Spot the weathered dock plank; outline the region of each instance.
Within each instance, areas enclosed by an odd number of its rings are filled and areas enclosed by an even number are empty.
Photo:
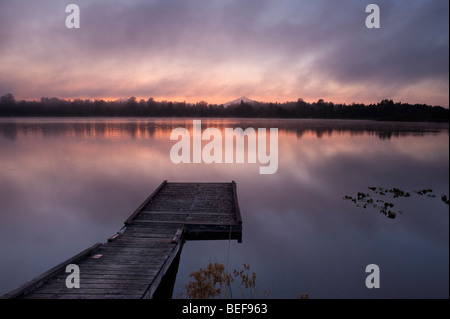
[[[176,274],[180,254],[185,240],[208,239],[235,239],[242,242],[242,221],[238,204],[235,182],[229,183],[170,183],[164,181],[130,216],[124,223],[124,227],[108,239],[106,243],[99,243],[60,264],[15,290],[2,296],[2,298],[43,299],[67,298],[71,299],[144,298],[153,298],[164,281],[173,283],[174,279],[165,279],[166,274]],[[76,264],[80,271],[80,288],[66,288],[66,279],[69,274],[64,271],[68,264]],[[158,295],[162,295],[173,288],[164,287]]]

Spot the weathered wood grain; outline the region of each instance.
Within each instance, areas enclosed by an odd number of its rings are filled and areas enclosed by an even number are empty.
[[[236,183],[170,183],[164,181],[130,216],[124,223],[123,227],[103,244],[97,244],[53,268],[30,282],[1,297],[3,298],[44,299],[70,298],[68,299],[152,298],[175,259],[177,264],[184,240],[209,239],[237,239],[240,243],[242,239],[242,221],[237,200]],[[68,275],[65,271],[65,267],[72,263],[78,264],[80,271],[80,288],[67,288],[65,283]]]

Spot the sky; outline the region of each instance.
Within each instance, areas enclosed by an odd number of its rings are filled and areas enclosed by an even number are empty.
[[[449,106],[449,0],[307,0],[41,0],[0,0],[0,96],[10,92],[19,100],[30,100],[51,97],[70,99],[83,98],[112,100],[134,96],[138,98],[193,102],[203,101],[220,104],[244,96],[260,101],[269,102],[295,101],[299,98],[312,102],[321,99],[337,103],[376,103],[386,98],[399,102]],[[65,8],[72,2],[80,7],[80,28],[67,28]],[[377,4],[380,9],[380,28],[366,28],[366,6],[371,3]]]

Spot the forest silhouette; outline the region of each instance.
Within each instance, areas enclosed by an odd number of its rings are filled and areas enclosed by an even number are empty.
[[[300,98],[296,101],[280,103],[262,102],[240,102],[226,107],[222,104],[209,104],[204,101],[193,103],[165,101],[157,101],[152,98],[137,100],[134,96],[125,100],[107,101],[100,99],[83,99],[66,100],[53,97],[43,97],[38,101],[16,101],[14,94],[9,93],[0,97],[0,117],[7,117],[197,117],[215,117],[219,118],[230,117],[255,118],[310,118],[333,119],[365,119],[389,121],[422,121],[449,122],[449,109],[439,106],[432,106],[424,104],[411,104],[392,101],[384,98],[380,103],[366,105],[361,103],[343,104],[328,102],[320,99],[316,102],[307,102]]]

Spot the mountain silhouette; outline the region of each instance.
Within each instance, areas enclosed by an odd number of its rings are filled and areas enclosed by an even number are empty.
[[[240,104],[241,102],[242,101],[246,103],[253,103],[257,101],[250,99],[245,96],[243,96],[239,98],[232,101],[227,102],[223,104],[226,107],[235,104]]]

